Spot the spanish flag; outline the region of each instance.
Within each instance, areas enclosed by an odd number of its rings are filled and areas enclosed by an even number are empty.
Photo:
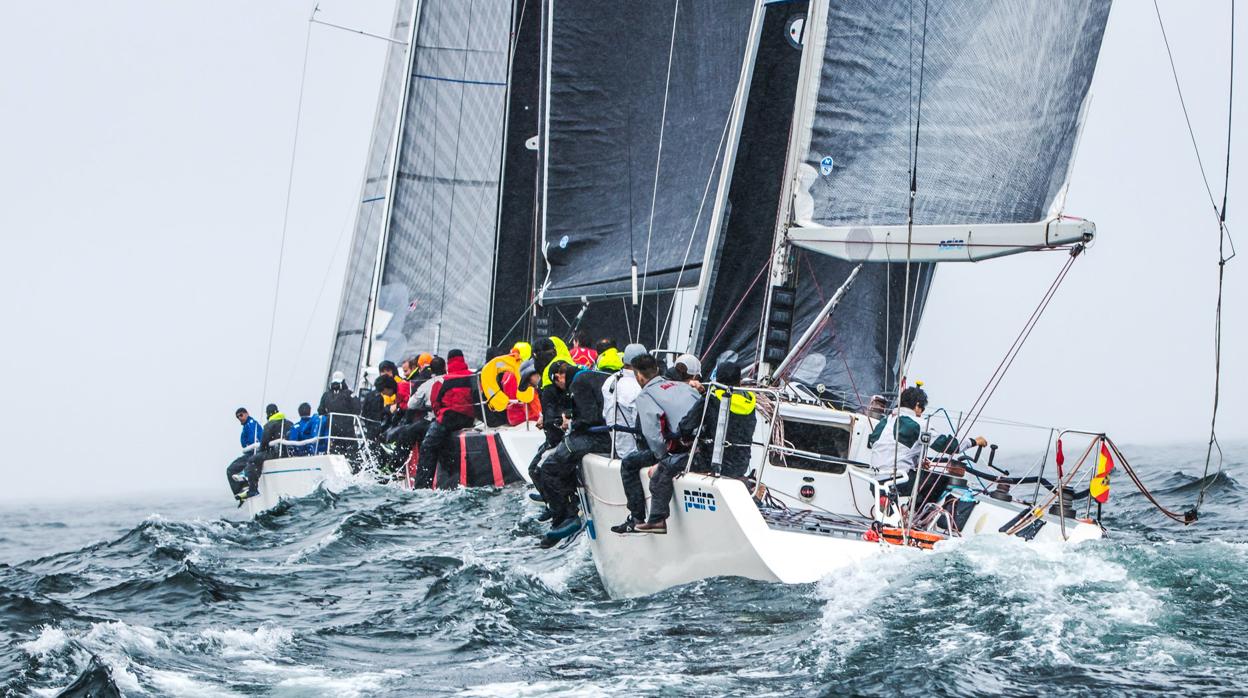
[[[1106,443],[1102,441],[1096,465],[1095,472],[1089,484],[1089,495],[1099,503],[1105,503],[1109,497],[1109,477],[1114,467],[1114,462]]]

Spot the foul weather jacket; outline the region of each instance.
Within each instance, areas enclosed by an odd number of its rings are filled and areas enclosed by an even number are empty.
[[[281,412],[275,412],[264,425],[262,432],[259,452],[268,453],[267,457],[278,457],[278,448],[272,441],[286,438],[292,429],[292,425]]]
[[[756,395],[749,391],[735,388],[729,397],[729,410],[723,455],[723,474],[738,477],[744,476],[749,466],[752,442],[756,425]],[[701,397],[679,424],[679,434],[683,440],[691,442],[697,437],[697,450],[703,467],[709,467],[715,441],[721,404],[727,394],[723,388],[714,388]]]
[[[433,386],[430,395],[430,404],[437,422],[449,429],[460,429],[470,427],[475,423],[476,409],[473,398],[473,386],[478,377],[469,370],[465,360],[458,356],[447,360],[447,374],[442,377],[441,381]]]
[[[317,411],[327,414],[333,413],[349,415],[359,415],[361,411],[360,401],[346,389],[338,390],[331,389],[323,393]],[[333,437],[351,437],[355,436],[353,420],[342,417],[332,419]]]
[[[924,450],[920,437],[922,430],[918,417],[911,408],[899,408],[898,413],[880,419],[868,439],[868,446],[871,450],[871,465],[881,470],[891,471],[895,465],[900,472],[907,472],[917,466]],[[974,443],[973,439],[967,438],[960,441],[950,435],[940,435],[932,440],[927,449],[933,454],[953,454],[969,449]]]
[[[570,427],[573,433],[587,433],[594,429],[605,433],[605,420],[603,416],[603,386],[611,374],[585,369],[576,372],[571,381],[571,391],[573,410]]]
[[[241,446],[245,449],[252,444],[260,441],[262,429],[257,420],[253,417],[248,416],[247,420],[242,426],[242,431],[240,437]]]
[[[647,446],[651,452],[660,459],[667,455],[677,436],[674,432],[681,421],[698,401],[700,396],[696,390],[686,383],[668,380],[656,377],[648,382],[642,389],[635,402],[638,425],[642,432]]]
[[[317,437],[319,433],[320,421],[318,416],[313,415],[305,417],[301,417],[299,422],[294,425],[289,432],[288,437],[290,441],[304,441]],[[316,445],[311,444],[304,446],[289,447],[292,455],[310,455],[315,451]]]

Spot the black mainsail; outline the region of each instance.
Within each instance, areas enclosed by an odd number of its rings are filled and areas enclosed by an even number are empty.
[[[580,326],[654,341],[666,334],[661,325],[675,290],[697,287],[706,246],[720,194],[719,176],[733,146],[737,92],[750,51],[757,6],[753,0],[648,0],[624,3],[591,3],[551,0],[547,25],[547,64],[541,200],[543,271],[539,284],[541,303],[571,326],[585,298],[591,305]],[[633,306],[634,277],[640,302]]]

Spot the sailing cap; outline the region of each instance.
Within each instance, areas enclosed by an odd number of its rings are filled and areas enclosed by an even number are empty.
[[[674,363],[684,365],[686,372],[689,376],[701,376],[701,366],[698,358],[690,354],[684,354],[677,358]]]
[[[331,382],[336,383],[345,383],[345,374],[341,371],[335,371],[331,376]]]
[[[639,357],[648,354],[648,352],[644,345],[637,343],[631,343],[625,347],[623,354],[623,360],[625,365],[632,365],[633,361]]]
[[[417,359],[417,363],[418,367],[423,368],[427,366],[431,363],[433,358],[432,354],[426,352],[420,354]]]
[[[530,380],[533,375],[537,374],[536,366],[532,360],[527,360],[522,363],[519,370],[519,385],[521,390],[527,389]]]

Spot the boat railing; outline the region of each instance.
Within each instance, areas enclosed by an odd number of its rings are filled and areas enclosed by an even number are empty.
[[[347,413],[328,413],[328,423],[325,436],[318,435],[304,440],[293,440],[285,438],[272,440],[271,445],[277,445],[279,458],[319,455],[316,448],[320,443],[324,442],[326,446],[325,453],[334,453],[334,442],[357,444],[362,444],[367,441],[365,424],[367,420],[361,416]],[[334,433],[334,419],[338,419],[340,425],[344,420],[351,423],[353,436],[339,436]],[[243,449],[243,454],[252,453],[258,450],[260,442],[254,442]],[[313,446],[310,452],[295,452],[291,449],[307,447]]]

